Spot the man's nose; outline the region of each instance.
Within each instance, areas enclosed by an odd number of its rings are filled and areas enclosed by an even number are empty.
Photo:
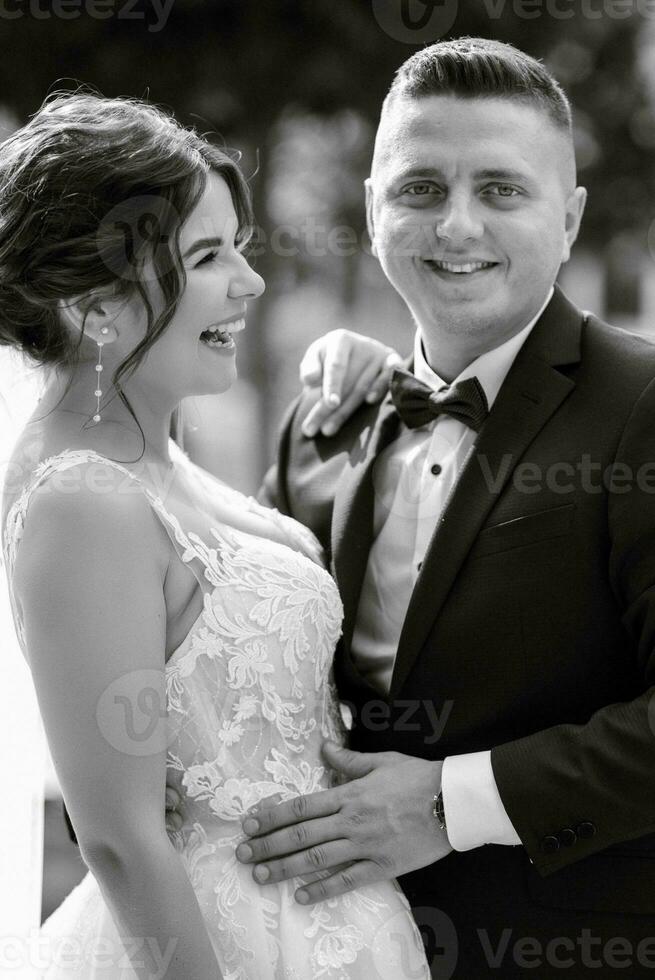
[[[436,236],[453,244],[470,240],[476,240],[481,237],[483,230],[483,225],[478,208],[478,202],[465,193],[456,193],[450,195],[440,208],[436,223]]]

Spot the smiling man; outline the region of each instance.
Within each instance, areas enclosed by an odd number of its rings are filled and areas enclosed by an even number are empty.
[[[313,528],[328,550],[344,603],[345,621],[335,667],[338,690],[354,716],[349,750],[326,744],[325,762],[349,780],[324,792],[261,808],[243,826],[251,841],[236,852],[261,883],[324,872],[296,892],[297,901],[315,902],[383,878],[399,877],[420,924],[433,933],[430,953],[436,976],[478,977],[567,977],[650,976],[655,964],[655,715],[654,711],[655,579],[655,347],[575,308],[554,282],[578,234],[586,192],[577,186],[568,99],[542,65],[508,45],[481,39],[459,39],[422,49],[400,68],[384,105],[366,194],[370,236],[382,269],[407,306],[416,329],[413,356],[394,377],[390,395],[381,405],[361,407],[334,439],[305,437],[302,425],[320,396],[305,393],[292,408],[283,427],[278,464],[267,476],[264,499]]]
[[[501,93],[464,101],[460,94],[440,95],[400,86],[386,100],[376,140],[371,178],[366,182],[369,227],[374,250],[390,283],[405,301],[422,335],[427,361],[448,382],[477,358],[518,334],[543,306],[562,262],[566,261],[580,224],[586,197],[585,189],[577,186],[568,106],[505,98]]]

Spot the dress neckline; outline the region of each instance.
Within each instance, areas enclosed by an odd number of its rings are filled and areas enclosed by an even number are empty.
[[[194,531],[188,533],[183,530],[177,517],[166,508],[161,498],[139,477],[122,464],[92,449],[79,449],[66,448],[42,460],[9,509],[1,533],[3,558],[7,567],[7,575],[11,573],[18,541],[11,530],[17,516],[25,513],[30,496],[53,464],[64,458],[73,458],[75,463],[90,460],[101,460],[118,469],[138,484],[153,508],[170,526],[178,543],[185,547],[185,553],[197,558],[205,568],[204,579],[211,583],[213,573],[208,557],[211,553],[210,544]],[[298,558],[303,559],[315,565],[314,561],[301,551],[284,542],[225,524],[219,520],[211,522],[211,534],[226,547],[232,549],[238,546],[238,536],[263,541],[285,549]],[[203,607],[189,628],[184,638],[164,662],[164,671],[168,672],[174,666],[173,662],[185,646],[205,611],[206,597],[214,594],[220,584],[216,583],[203,594]],[[177,469],[180,464],[172,459],[172,469]],[[24,641],[22,621],[19,631]],[[183,562],[182,557],[176,552],[177,561]],[[13,550],[10,554],[10,544]]]

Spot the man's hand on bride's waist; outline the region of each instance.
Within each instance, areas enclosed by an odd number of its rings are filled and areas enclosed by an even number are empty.
[[[300,366],[300,380],[306,388],[321,388],[322,397],[312,409],[303,423],[303,433],[311,438],[320,431],[327,436],[333,435],[364,401],[371,404],[382,399],[388,390],[391,373],[403,361],[397,351],[371,338],[343,329],[335,329],[312,343],[306,352]]]
[[[440,791],[442,763],[421,759],[395,752],[360,753],[324,742],[324,756],[329,766],[347,774],[351,780],[346,784],[274,805],[263,802],[242,821],[242,828],[250,839],[237,847],[236,856],[243,864],[254,864],[253,877],[257,883],[266,884],[323,871],[333,873],[305,885],[294,893],[299,904],[312,904],[378,881],[391,879],[434,863],[453,851],[445,832],[441,830],[433,812],[433,795]]]

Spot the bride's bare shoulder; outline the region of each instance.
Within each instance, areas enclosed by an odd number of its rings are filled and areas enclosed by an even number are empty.
[[[91,452],[119,463],[124,459],[132,472],[138,471],[138,464],[129,464],[130,454],[136,446],[126,446],[111,435],[104,435],[100,432],[94,433],[91,437],[80,431],[79,427],[56,424],[27,425],[21,433],[5,466],[2,482],[3,518],[12,504],[33,480],[39,467],[68,450],[75,452]],[[109,476],[110,463],[106,469]]]
[[[69,555],[103,547],[116,533],[116,528],[132,528],[135,535],[124,538],[125,544],[148,550],[158,565],[164,569],[168,562],[168,542],[161,526],[139,485],[118,466],[112,464],[110,452],[102,453],[87,444],[62,445],[66,440],[30,438],[18,440],[6,469],[2,498],[2,528],[11,508],[28,487],[33,488],[29,496],[29,519],[25,520],[19,552],[22,556],[21,564],[29,565],[32,560],[43,560],[44,549],[61,547],[66,540],[66,549]],[[81,456],[74,467],[54,468],[43,482],[37,482],[37,471],[48,459],[53,461],[70,449],[73,453],[90,451],[99,455],[88,460]]]

